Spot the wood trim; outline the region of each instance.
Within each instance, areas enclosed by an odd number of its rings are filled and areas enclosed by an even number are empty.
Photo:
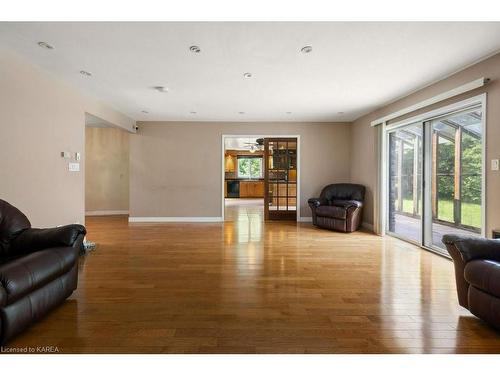
[[[99,216],[118,215],[127,215],[129,214],[129,210],[93,210],[91,211],[87,211],[85,212],[85,216]]]

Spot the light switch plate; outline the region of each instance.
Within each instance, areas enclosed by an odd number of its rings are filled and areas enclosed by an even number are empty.
[[[71,154],[69,152],[65,151],[61,152],[61,157],[67,159],[71,157]]]
[[[491,170],[494,171],[499,171],[500,167],[499,163],[499,159],[492,159],[491,162]]]
[[[79,172],[80,170],[80,163],[69,163],[68,166],[69,171],[74,172]]]
[[[78,152],[76,152],[75,155],[75,159],[76,161],[80,161],[81,159],[81,154]]]

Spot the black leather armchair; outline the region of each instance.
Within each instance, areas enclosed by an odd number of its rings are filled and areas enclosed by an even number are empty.
[[[459,304],[469,310],[470,312],[500,330],[500,240],[495,240],[473,237],[453,235],[445,235],[442,240],[454,262],[458,298]]]
[[[81,225],[69,225],[61,227],[48,229],[39,229],[31,228],[31,224],[25,215],[16,208],[5,201],[0,200],[0,345],[5,343],[65,300],[77,288],[78,270],[78,257],[83,245],[83,240],[87,230]]]
[[[365,193],[365,186],[354,184],[340,183],[342,184],[332,184],[325,187],[322,191],[319,198],[312,198],[307,201],[312,211],[313,225],[320,227],[345,232],[352,232],[358,230],[361,223],[362,215],[362,211]]]

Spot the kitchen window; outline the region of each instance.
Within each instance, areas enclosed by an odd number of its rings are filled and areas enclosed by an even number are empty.
[[[238,157],[238,169],[237,167],[238,174],[238,178],[257,179],[263,178],[263,158],[255,156],[256,157],[243,156],[245,157]]]

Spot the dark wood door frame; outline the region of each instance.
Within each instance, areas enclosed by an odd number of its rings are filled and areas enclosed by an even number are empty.
[[[269,137],[264,140],[264,195],[264,206],[265,220],[284,220],[297,221],[297,213],[301,210],[298,206],[298,181],[297,177],[298,163],[298,139],[294,137]],[[284,159],[279,161],[283,164],[277,168],[273,168],[278,177],[272,178],[270,172],[270,143],[278,144],[282,143],[286,145],[284,149]],[[290,153],[290,144],[295,144],[295,168],[291,168]],[[270,206],[274,200],[277,204],[277,210],[270,210]],[[286,210],[280,210],[279,207],[284,198]],[[290,181],[290,173],[295,169],[295,180]],[[294,201],[295,210],[290,210],[290,200]],[[286,195],[282,196],[282,189],[283,185],[286,191]],[[296,192],[290,195],[291,185],[296,187],[291,190]],[[284,180],[279,179],[280,173],[283,174]],[[275,186],[273,191],[271,184]],[[272,190],[274,195],[270,195]]]

